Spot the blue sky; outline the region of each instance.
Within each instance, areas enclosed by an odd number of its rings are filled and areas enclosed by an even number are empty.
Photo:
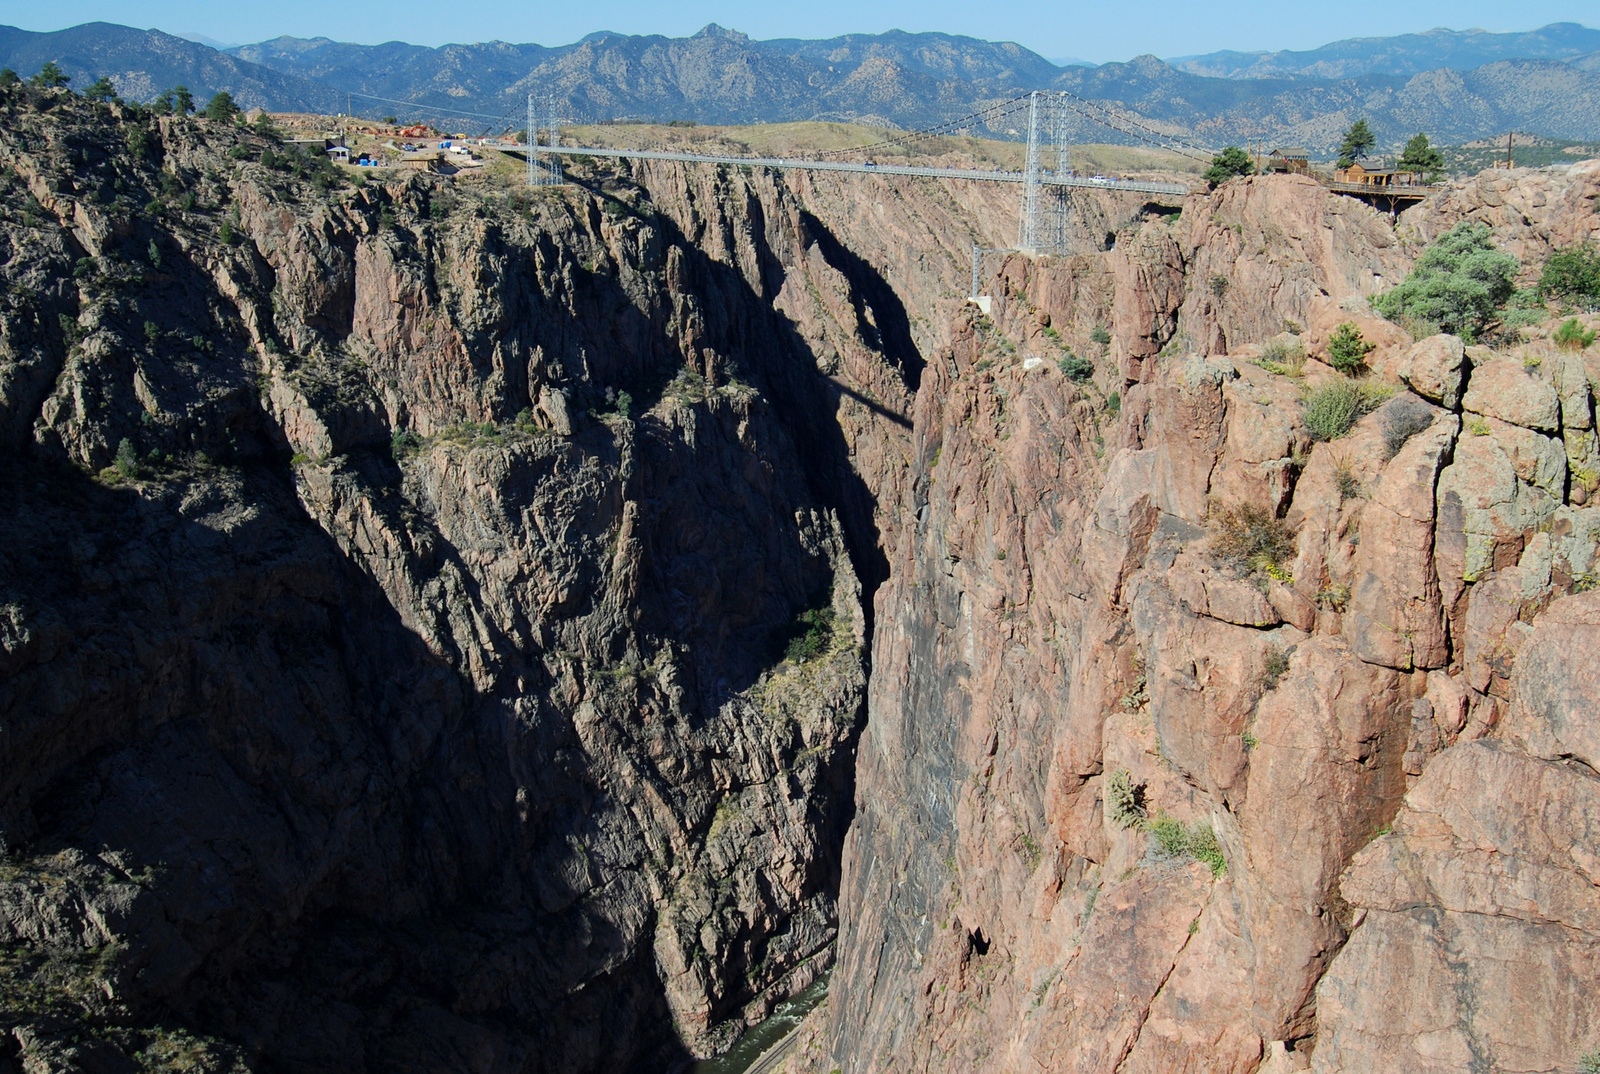
[[[685,36],[712,21],[757,37],[824,37],[851,32],[936,30],[1020,43],[1048,57],[1079,57],[1099,62],[1125,59],[1146,52],[1166,57],[1224,49],[1310,48],[1339,38],[1390,35],[1438,27],[1525,30],[1562,20],[1600,26],[1600,4],[1593,0],[1528,0],[1514,5],[1500,0],[1343,0],[1320,4],[1274,0],[1117,0],[1087,4],[1081,0],[806,0],[800,3],[753,3],[722,0],[678,0],[668,3],[627,0],[512,4],[499,0],[386,0],[380,4],[366,0],[282,0],[250,4],[212,0],[62,0],[49,4],[0,0],[0,22],[32,30],[49,30],[97,20],[184,33],[196,32],[228,42],[252,42],[283,34],[371,43],[397,39],[425,45],[497,39],[551,45],[568,43],[596,30]]]

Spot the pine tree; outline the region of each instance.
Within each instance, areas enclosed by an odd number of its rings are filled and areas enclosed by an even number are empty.
[[[1365,158],[1375,145],[1376,139],[1367,121],[1363,118],[1357,120],[1346,133],[1338,151],[1337,168],[1348,168],[1358,159]]]
[[[206,117],[214,121],[224,122],[232,120],[240,110],[228,90],[223,90],[216,93],[209,102],[205,110]]]
[[[46,61],[39,72],[29,80],[35,87],[50,89],[65,87],[72,79],[53,61]]]
[[[117,95],[113,83],[107,78],[102,76],[84,90],[83,94],[86,99],[98,101],[110,100]]]
[[[1255,168],[1248,154],[1238,146],[1229,146],[1213,159],[1211,166],[1204,174],[1203,178],[1209,183],[1216,185],[1234,177],[1254,174]]]
[[[175,113],[179,115],[189,114],[195,112],[195,104],[193,94],[185,85],[178,85],[171,91],[173,96]]]
[[[1431,147],[1428,137],[1424,133],[1419,133],[1408,140],[1396,167],[1402,170],[1408,170],[1422,174],[1430,181],[1443,169],[1443,159],[1439,152]]]

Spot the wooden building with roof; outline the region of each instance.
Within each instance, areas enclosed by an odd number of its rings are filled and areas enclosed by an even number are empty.
[[[1310,162],[1308,150],[1302,147],[1280,147],[1273,150],[1267,157],[1265,163],[1265,170],[1275,173],[1302,174],[1309,174]]]

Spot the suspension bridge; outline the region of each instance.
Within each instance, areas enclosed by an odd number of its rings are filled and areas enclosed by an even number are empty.
[[[822,172],[912,176],[1016,184],[1022,189],[1016,250],[1032,253],[1058,252],[1065,244],[1067,232],[1067,189],[1083,189],[1161,197],[1183,197],[1191,191],[1185,184],[1078,175],[1070,167],[1067,133],[1072,116],[1080,116],[1158,147],[1200,160],[1210,160],[1211,152],[1173,137],[1091,101],[1060,91],[1034,91],[929,129],[898,133],[878,143],[818,154],[818,159],[725,155],[664,149],[621,149],[560,145],[561,123],[552,97],[542,118],[537,98],[528,96],[527,142],[502,149],[525,158],[529,186],[557,185],[566,182],[561,157],[656,160]],[[905,150],[915,144],[995,126],[1025,112],[1027,129],[1023,170],[1019,171],[936,167],[881,162],[871,158],[885,150]],[[974,296],[977,292],[979,261],[983,254],[997,251],[974,247]],[[845,156],[866,157],[858,160],[831,159]]]

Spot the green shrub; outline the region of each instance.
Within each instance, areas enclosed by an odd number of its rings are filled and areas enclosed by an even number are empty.
[[[1262,671],[1258,678],[1258,684],[1264,693],[1273,691],[1289,669],[1290,659],[1288,652],[1280,647],[1274,646],[1269,648],[1264,658]]]
[[[1119,392],[1114,391],[1108,396],[1107,403],[1107,409],[1113,419],[1120,417],[1122,400]]]
[[[1333,475],[1336,488],[1339,493],[1341,505],[1345,502],[1358,496],[1361,491],[1361,483],[1346,460],[1338,460]]]
[[[1538,286],[1539,295],[1593,308],[1600,304],[1600,249],[1588,243],[1555,251],[1545,263]]]
[[[834,629],[834,614],[831,607],[805,610],[798,616],[791,629],[792,634],[785,651],[785,658],[793,663],[801,664],[826,654],[832,644]]]
[[[1337,326],[1328,344],[1329,363],[1338,371],[1347,375],[1353,375],[1365,369],[1365,356],[1375,349],[1375,345],[1364,340],[1358,328],[1349,321]]]
[[[1130,773],[1125,769],[1117,769],[1110,774],[1107,781],[1105,805],[1107,819],[1123,829],[1137,827],[1145,821],[1147,813],[1143,800],[1143,786],[1134,783]]]
[[[1149,822],[1148,830],[1160,850],[1170,856],[1180,856],[1186,854],[1188,846],[1188,838],[1183,824],[1175,819],[1163,814]]]
[[[1577,1064],[1578,1074],[1600,1074],[1600,1047],[1585,1053],[1579,1058]]]
[[[1597,333],[1593,330],[1585,330],[1582,324],[1574,317],[1564,322],[1552,337],[1560,349],[1567,351],[1582,351],[1594,343]]]
[[[1211,825],[1200,822],[1186,825],[1162,813],[1148,823],[1148,830],[1162,854],[1171,857],[1189,857],[1207,864],[1215,877],[1221,877],[1226,871],[1226,860]]]
[[[1441,237],[1422,255],[1414,269],[1400,285],[1373,300],[1375,309],[1397,323],[1406,318],[1438,325],[1441,330],[1472,340],[1494,321],[1497,312],[1512,296],[1518,263],[1514,257],[1497,249],[1492,243],[1490,227],[1482,223],[1462,222]]]
[[[1058,367],[1068,378],[1077,382],[1084,382],[1091,378],[1094,370],[1094,366],[1091,360],[1076,355],[1069,351],[1058,361]]]
[[[421,452],[423,445],[423,440],[412,431],[402,429],[393,433],[391,439],[391,452],[396,461],[402,460],[416,455]]]
[[[1209,824],[1196,823],[1186,828],[1188,852],[1197,860],[1207,865],[1216,878],[1225,874],[1227,867],[1226,860],[1214,831]]]
[[[1392,390],[1380,385],[1357,384],[1343,379],[1332,381],[1308,393],[1304,401],[1304,420],[1313,438],[1321,443],[1345,436],[1357,421],[1387,400]]]
[[[1111,341],[1111,336],[1108,330],[1102,326],[1097,326],[1091,331],[1090,336],[1091,341],[1100,345],[1109,345]]]
[[[1297,338],[1287,340],[1274,336],[1263,344],[1260,362],[1264,368],[1296,377],[1303,375],[1306,354],[1304,343]],[[1273,370],[1272,366],[1280,367]]]
[[[1213,527],[1212,550],[1220,560],[1248,570],[1272,573],[1279,571],[1282,562],[1293,557],[1296,549],[1296,537],[1292,528],[1269,511],[1249,502],[1240,502],[1220,506],[1212,512],[1211,522]]]
[[[142,472],[142,467],[136,450],[129,439],[125,438],[120,440],[113,465],[122,478],[130,479],[140,476]]]

